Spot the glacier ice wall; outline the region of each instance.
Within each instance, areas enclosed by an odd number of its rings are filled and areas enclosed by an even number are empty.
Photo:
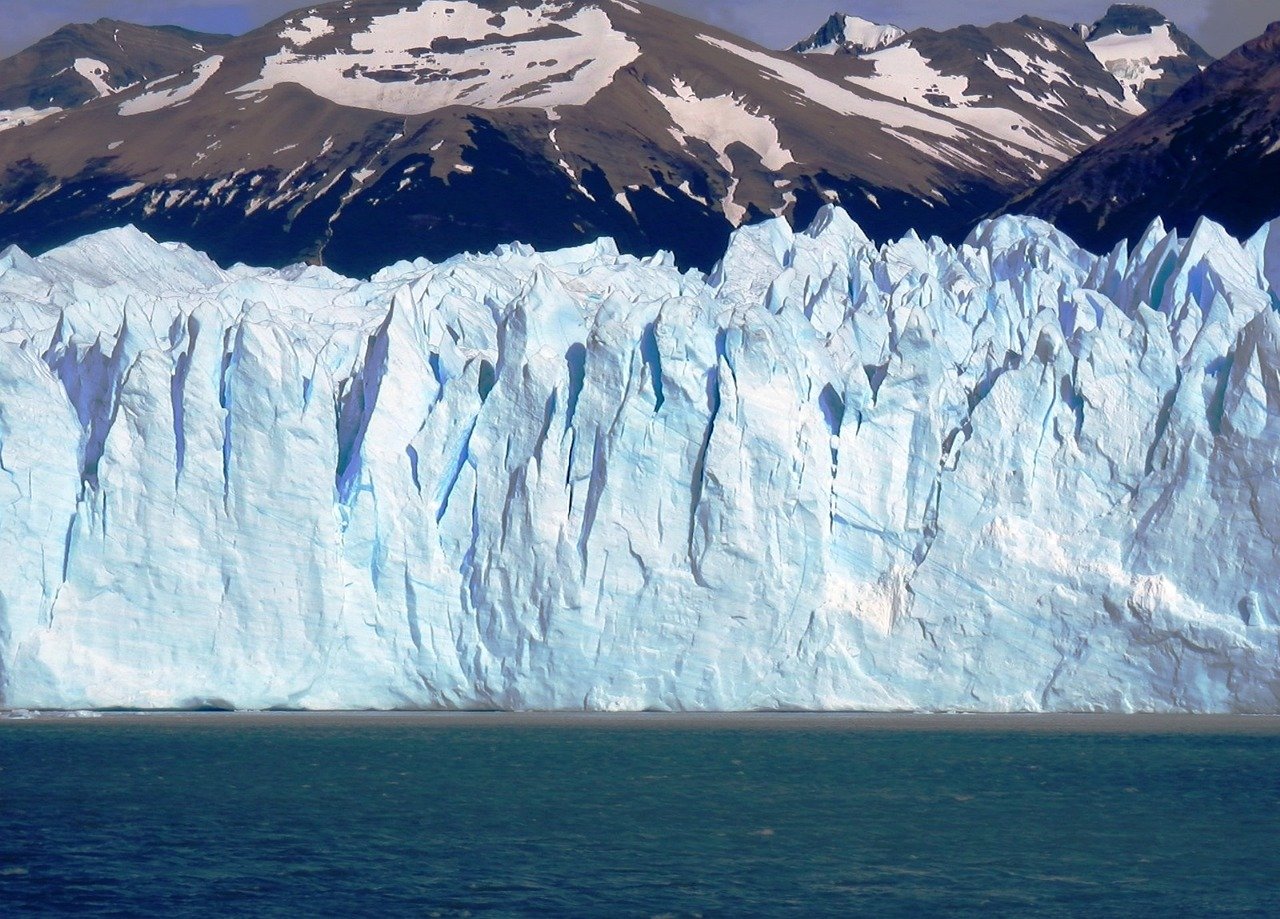
[[[12,248],[0,257],[0,699],[8,707],[179,707],[659,709],[1280,710],[1280,300],[1280,226],[1242,245],[1207,221],[1185,240],[1155,225],[1136,247],[1096,258],[1037,220],[1006,218],[983,226],[959,249],[912,237],[876,248],[840,210],[828,209],[802,234],[777,221],[741,230],[713,275],[680,274],[668,260],[621,257],[609,243],[542,255],[518,246],[438,264],[401,263],[362,283],[317,268],[221,270],[198,253],[123,229],[87,237],[35,260]]]

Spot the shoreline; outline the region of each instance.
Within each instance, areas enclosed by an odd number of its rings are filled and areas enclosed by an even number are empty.
[[[1044,733],[1055,734],[1204,734],[1280,736],[1280,714],[1103,713],[890,713],[868,712],[660,712],[358,711],[186,711],[170,710],[108,711],[0,711],[0,727],[82,726],[247,727],[409,727],[425,729],[514,729],[771,731]]]

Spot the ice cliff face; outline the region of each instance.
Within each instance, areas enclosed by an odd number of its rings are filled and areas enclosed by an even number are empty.
[[[199,254],[125,230],[96,234],[34,260],[12,249],[0,260],[0,697],[8,707],[358,707],[1280,710],[1280,316],[1280,241],[1263,234],[1243,246],[1208,222],[1184,240],[1155,226],[1132,252],[1094,258],[1045,224],[1020,217],[986,224],[960,249],[910,237],[878,249],[837,209],[796,235],[780,220],[740,231],[715,274],[681,274],[665,261],[619,257],[608,243],[543,255],[517,247],[437,265],[401,263],[362,283],[316,269],[222,271]]]

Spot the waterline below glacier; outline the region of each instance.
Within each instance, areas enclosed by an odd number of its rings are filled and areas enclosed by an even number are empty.
[[[515,729],[554,731],[646,731],[903,732],[1167,735],[1280,735],[1280,716],[1247,714],[1114,713],[834,712],[778,711],[745,712],[447,711],[209,711],[156,710],[114,711],[12,711],[0,711],[0,729],[54,724],[90,728],[149,726],[243,729],[262,728],[470,730]]]

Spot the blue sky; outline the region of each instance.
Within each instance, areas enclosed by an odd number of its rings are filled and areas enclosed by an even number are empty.
[[[919,26],[946,27],[967,22],[985,24],[1031,14],[1064,22],[1093,21],[1106,9],[1109,0],[905,0],[649,0],[658,4],[715,24],[771,47],[786,46],[813,30],[836,8],[878,21],[892,22],[908,28]],[[108,17],[148,24],[173,23],[207,31],[240,33],[305,4],[307,0],[37,0],[5,0],[5,27],[0,37],[0,55],[12,54],[66,23]],[[1163,11],[1214,54],[1221,54],[1262,31],[1268,22],[1280,19],[1280,0],[1145,0]]]

